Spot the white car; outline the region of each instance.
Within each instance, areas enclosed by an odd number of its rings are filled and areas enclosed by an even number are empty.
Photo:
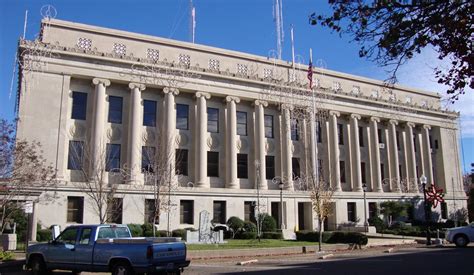
[[[446,235],[446,240],[451,243],[453,243],[458,247],[465,247],[470,242],[474,242],[474,223],[472,223],[466,226],[453,228],[447,230]]]

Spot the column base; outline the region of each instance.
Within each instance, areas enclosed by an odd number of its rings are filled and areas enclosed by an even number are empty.
[[[232,189],[239,189],[240,186],[238,186],[240,185],[234,182],[230,182],[232,183],[227,183],[225,187],[225,188]]]
[[[202,181],[200,182],[196,182],[196,183],[194,187],[203,188],[210,188],[210,186],[209,182]],[[188,187],[190,187],[189,185]]]
[[[363,191],[362,187],[357,187],[353,190],[351,191],[358,192],[363,192]]]
[[[377,188],[372,191],[375,192],[379,193],[383,192],[383,189],[379,188]]]

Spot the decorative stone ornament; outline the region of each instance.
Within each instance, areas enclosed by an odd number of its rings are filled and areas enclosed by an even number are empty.
[[[220,61],[216,59],[209,59],[209,70],[214,71],[219,71],[220,69]]]
[[[153,49],[147,49],[147,59],[155,63],[159,60],[159,50]]]
[[[113,53],[116,55],[121,56],[125,56],[126,54],[126,46],[124,44],[118,43],[114,43],[113,49]]]
[[[81,36],[78,40],[77,45],[78,48],[87,51],[91,51],[92,47],[92,40],[87,38],[82,38]]]

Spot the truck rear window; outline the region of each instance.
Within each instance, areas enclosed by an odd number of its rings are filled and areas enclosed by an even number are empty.
[[[103,227],[99,229],[98,238],[98,239],[107,238],[129,238],[130,236],[130,234],[127,228],[125,227]]]

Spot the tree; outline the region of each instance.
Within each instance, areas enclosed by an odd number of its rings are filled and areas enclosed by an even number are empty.
[[[122,209],[122,200],[116,197],[116,193],[123,178],[123,169],[115,167],[114,158],[117,153],[112,147],[105,146],[101,143],[95,148],[96,156],[92,152],[92,148],[88,142],[79,141],[75,141],[69,145],[69,154],[68,167],[71,171],[71,178],[77,177],[77,180],[71,180],[72,184],[77,188],[85,193],[90,199],[92,203],[89,205],[96,214],[100,224],[114,221],[117,213],[117,209]]]
[[[42,155],[41,144],[38,142],[16,139],[15,141],[15,130],[14,126],[4,119],[0,119],[0,227],[0,233],[3,233],[7,222],[16,211],[20,201],[29,200],[33,191],[41,191],[55,187],[56,182],[55,179],[55,171]],[[37,197],[33,201],[37,203],[40,199],[46,201],[55,195],[49,195],[43,194]]]
[[[318,251],[321,251],[322,233],[325,220],[332,214],[333,208],[333,203],[332,199],[334,191],[328,183],[322,180],[321,176],[317,182],[316,177],[312,176],[313,174],[304,177],[310,184],[308,185],[310,189],[311,195],[312,208],[318,220],[319,242],[318,247]]]
[[[440,67],[434,69],[438,83],[449,86],[447,92],[452,102],[458,99],[460,94],[464,94],[467,87],[474,89],[474,79],[473,44],[472,37],[473,27],[474,2],[469,0],[449,1],[422,1],[418,0],[392,1],[343,1],[329,0],[334,13],[328,16],[324,15],[311,14],[309,18],[310,24],[314,25],[319,24],[341,34],[349,34],[353,40],[361,45],[359,55],[384,67],[388,67],[391,74],[389,83],[395,83],[397,70],[403,64],[421,51],[425,47],[430,46],[437,50],[439,60],[450,58],[448,71]]]
[[[397,219],[401,217],[407,216],[407,210],[409,206],[407,203],[396,201],[385,201],[380,204],[381,209],[381,213],[387,218],[389,226],[390,226],[391,222],[392,221]]]
[[[153,195],[153,199],[150,205],[147,205],[148,215],[151,219],[147,222],[153,223],[153,236],[155,236],[156,232],[155,224],[159,223],[159,218],[163,212],[164,213],[171,211],[171,193],[176,187],[175,174],[178,175],[183,172],[173,168],[172,161],[175,161],[175,165],[177,165],[181,162],[182,156],[176,154],[171,150],[168,149],[171,148],[172,140],[158,139],[165,141],[161,144],[155,144],[158,146],[147,146],[143,147],[143,157],[141,170],[144,174],[145,185],[150,186]]]

